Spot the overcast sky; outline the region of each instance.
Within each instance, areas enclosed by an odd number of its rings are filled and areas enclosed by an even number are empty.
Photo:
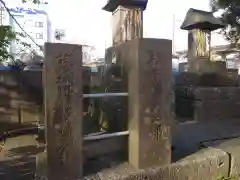
[[[111,36],[111,13],[106,12],[101,9],[108,0],[49,0],[48,11],[49,15],[54,27],[65,29],[66,33],[66,39],[68,42],[81,44],[82,43],[93,45],[97,48],[99,54],[103,56],[105,45],[110,46],[112,41]],[[144,14],[144,37],[172,39],[173,35],[173,24],[174,22],[173,17],[174,13],[176,18],[175,23],[175,46],[176,50],[187,49],[187,32],[179,29],[181,23],[184,19],[186,13],[189,8],[194,8],[204,10],[210,10],[209,5],[209,0],[166,0],[163,1],[159,0],[149,0],[148,6]],[[222,38],[218,36],[217,38],[213,36],[213,44],[221,44],[225,43]]]

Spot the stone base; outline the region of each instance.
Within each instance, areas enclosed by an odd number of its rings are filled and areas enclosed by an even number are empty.
[[[193,96],[195,100],[194,107],[194,119],[198,121],[220,120],[228,120],[233,119],[240,118],[240,113],[239,109],[240,105],[240,88],[234,87],[225,87],[211,88],[207,88],[201,87],[203,88],[195,88],[193,91]]]
[[[221,100],[217,101],[199,102],[195,102],[194,105],[194,120],[199,121],[209,121],[228,120],[236,119],[240,118],[240,113],[239,109],[240,107],[240,103],[235,103],[229,100]]]
[[[231,72],[225,71],[227,72],[217,73],[207,73],[199,74],[191,72],[184,72],[180,73],[176,76],[175,83],[178,86],[190,86],[188,85],[195,86],[208,86],[212,87],[231,86],[238,86],[239,82],[239,80],[238,75]]]
[[[150,180],[163,179],[169,180],[168,179],[180,180],[189,179],[200,180],[202,179],[207,180],[211,180],[220,178],[228,177],[229,163],[229,157],[227,153],[217,149],[209,148],[200,151],[189,156],[180,161],[167,166],[159,167],[154,167],[137,171],[137,170],[126,164],[124,165],[117,166],[108,170],[103,171],[98,173],[97,175],[93,175],[88,177],[84,177],[83,179],[101,180],[109,179],[120,180],[135,180],[146,179]]]
[[[199,74],[208,73],[219,73],[226,72],[227,70],[226,66],[226,62],[222,61],[211,61],[207,59],[206,60],[198,59],[200,60],[196,60],[189,62],[189,65],[188,72],[199,73]]]
[[[228,120],[240,118],[240,110],[239,112],[240,104],[240,88],[238,87],[184,87],[180,88],[180,87],[175,90],[176,100],[176,113],[177,117],[192,118],[197,121],[203,121],[224,120]]]
[[[206,147],[211,147],[222,150],[228,153],[231,159],[231,166],[230,173],[230,177],[237,179],[240,177],[240,153],[239,155],[240,147],[240,138],[234,138],[234,139],[211,141],[205,142],[202,144]]]
[[[49,179],[47,177],[47,156],[46,152],[43,152],[39,153],[36,157],[36,168],[35,179],[38,180],[45,180]]]

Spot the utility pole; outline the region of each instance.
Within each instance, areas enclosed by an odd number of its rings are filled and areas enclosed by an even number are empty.
[[[2,26],[4,21],[4,8],[2,4],[0,4],[0,26]]]
[[[182,21],[178,19],[176,19],[176,15],[174,13],[173,16],[173,22],[171,23],[173,23],[172,27],[173,25],[172,32],[172,51],[174,55],[176,51],[175,43],[176,39],[176,34],[175,36],[176,30],[176,23],[177,23],[181,22],[182,24]]]

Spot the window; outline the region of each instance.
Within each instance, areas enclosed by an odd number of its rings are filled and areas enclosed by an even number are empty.
[[[43,22],[35,22],[35,27],[43,27]]]
[[[36,33],[36,39],[43,39],[43,34],[41,33]]]
[[[98,68],[96,67],[91,67],[91,72],[98,72]]]

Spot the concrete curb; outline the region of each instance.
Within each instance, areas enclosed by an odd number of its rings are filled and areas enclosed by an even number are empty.
[[[129,165],[119,168],[118,166],[117,168],[101,172],[91,177],[86,177],[83,179],[89,179],[96,180],[94,179],[107,180],[187,180],[216,180],[223,177],[228,177],[229,173],[230,163],[230,159],[228,153],[218,149],[212,148],[206,148],[185,158],[182,160],[165,167],[156,167],[138,171],[134,171]]]
[[[216,149],[221,150],[229,154],[230,161],[229,174],[230,177],[240,177],[240,138],[233,138],[235,139],[220,140],[216,141],[212,141],[203,143],[203,145],[207,147],[211,147]]]

